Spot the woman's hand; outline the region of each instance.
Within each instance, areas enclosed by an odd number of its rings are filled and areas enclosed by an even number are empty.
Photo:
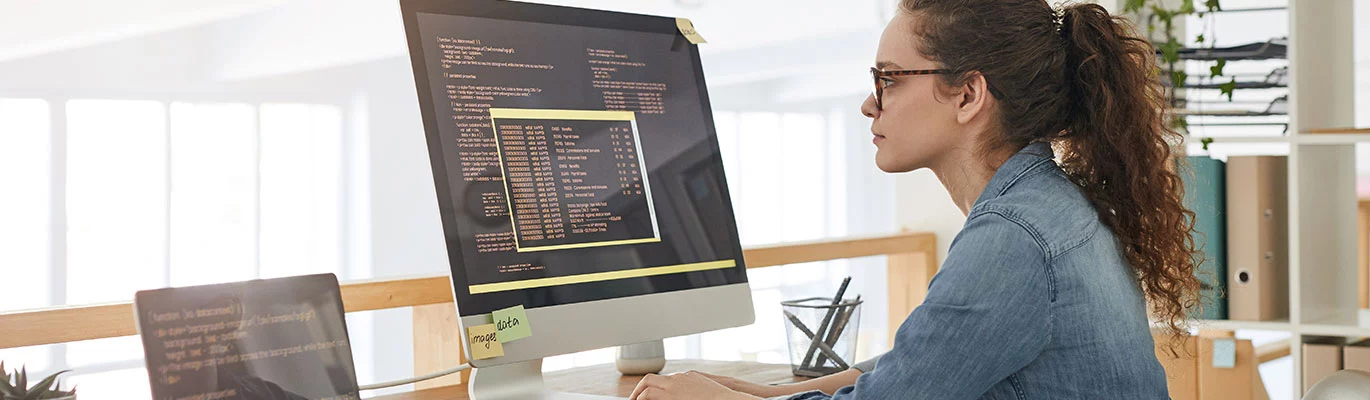
[[[647,374],[635,388],[629,400],[717,399],[722,400],[734,399],[739,400],[747,399],[756,400],[760,397],[734,391],[700,373],[691,370],[690,372],[668,375]]]
[[[717,375],[695,371],[689,371],[699,374],[732,390],[763,398],[780,396],[797,393],[803,390],[788,390],[782,385],[779,386],[754,383],[731,377]]]

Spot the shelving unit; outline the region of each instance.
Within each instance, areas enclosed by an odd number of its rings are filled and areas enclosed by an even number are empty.
[[[1282,136],[1213,137],[1213,143],[1288,143],[1288,191],[1290,316],[1287,321],[1254,322],[1238,321],[1195,321],[1195,326],[1204,329],[1276,331],[1289,333],[1290,354],[1293,362],[1293,398],[1302,398],[1302,344],[1305,338],[1320,336],[1355,338],[1370,336],[1370,314],[1360,309],[1357,275],[1357,207],[1355,157],[1355,144],[1370,141],[1370,129],[1353,129],[1354,123],[1354,0],[1289,0],[1289,134]],[[1202,137],[1186,137],[1186,143],[1198,143]]]

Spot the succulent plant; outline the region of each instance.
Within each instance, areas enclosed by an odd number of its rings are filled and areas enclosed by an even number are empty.
[[[40,381],[31,387],[28,386],[26,368],[18,369],[12,376],[5,368],[3,362],[0,362],[0,380],[0,400],[27,400],[58,399],[67,397],[75,394],[75,387],[65,391],[60,389],[60,385],[57,381],[58,376],[69,371],[60,371]]]

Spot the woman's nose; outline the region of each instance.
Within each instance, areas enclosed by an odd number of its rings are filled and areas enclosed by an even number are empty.
[[[880,111],[876,104],[874,94],[868,96],[862,104],[860,108],[861,108],[862,114],[870,118],[876,118]]]

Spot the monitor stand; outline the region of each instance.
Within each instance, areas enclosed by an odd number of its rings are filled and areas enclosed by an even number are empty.
[[[624,398],[546,391],[542,373],[542,358],[533,360],[496,366],[473,369],[468,386],[468,392],[470,400],[506,400],[521,399],[562,400],[611,400]]]

